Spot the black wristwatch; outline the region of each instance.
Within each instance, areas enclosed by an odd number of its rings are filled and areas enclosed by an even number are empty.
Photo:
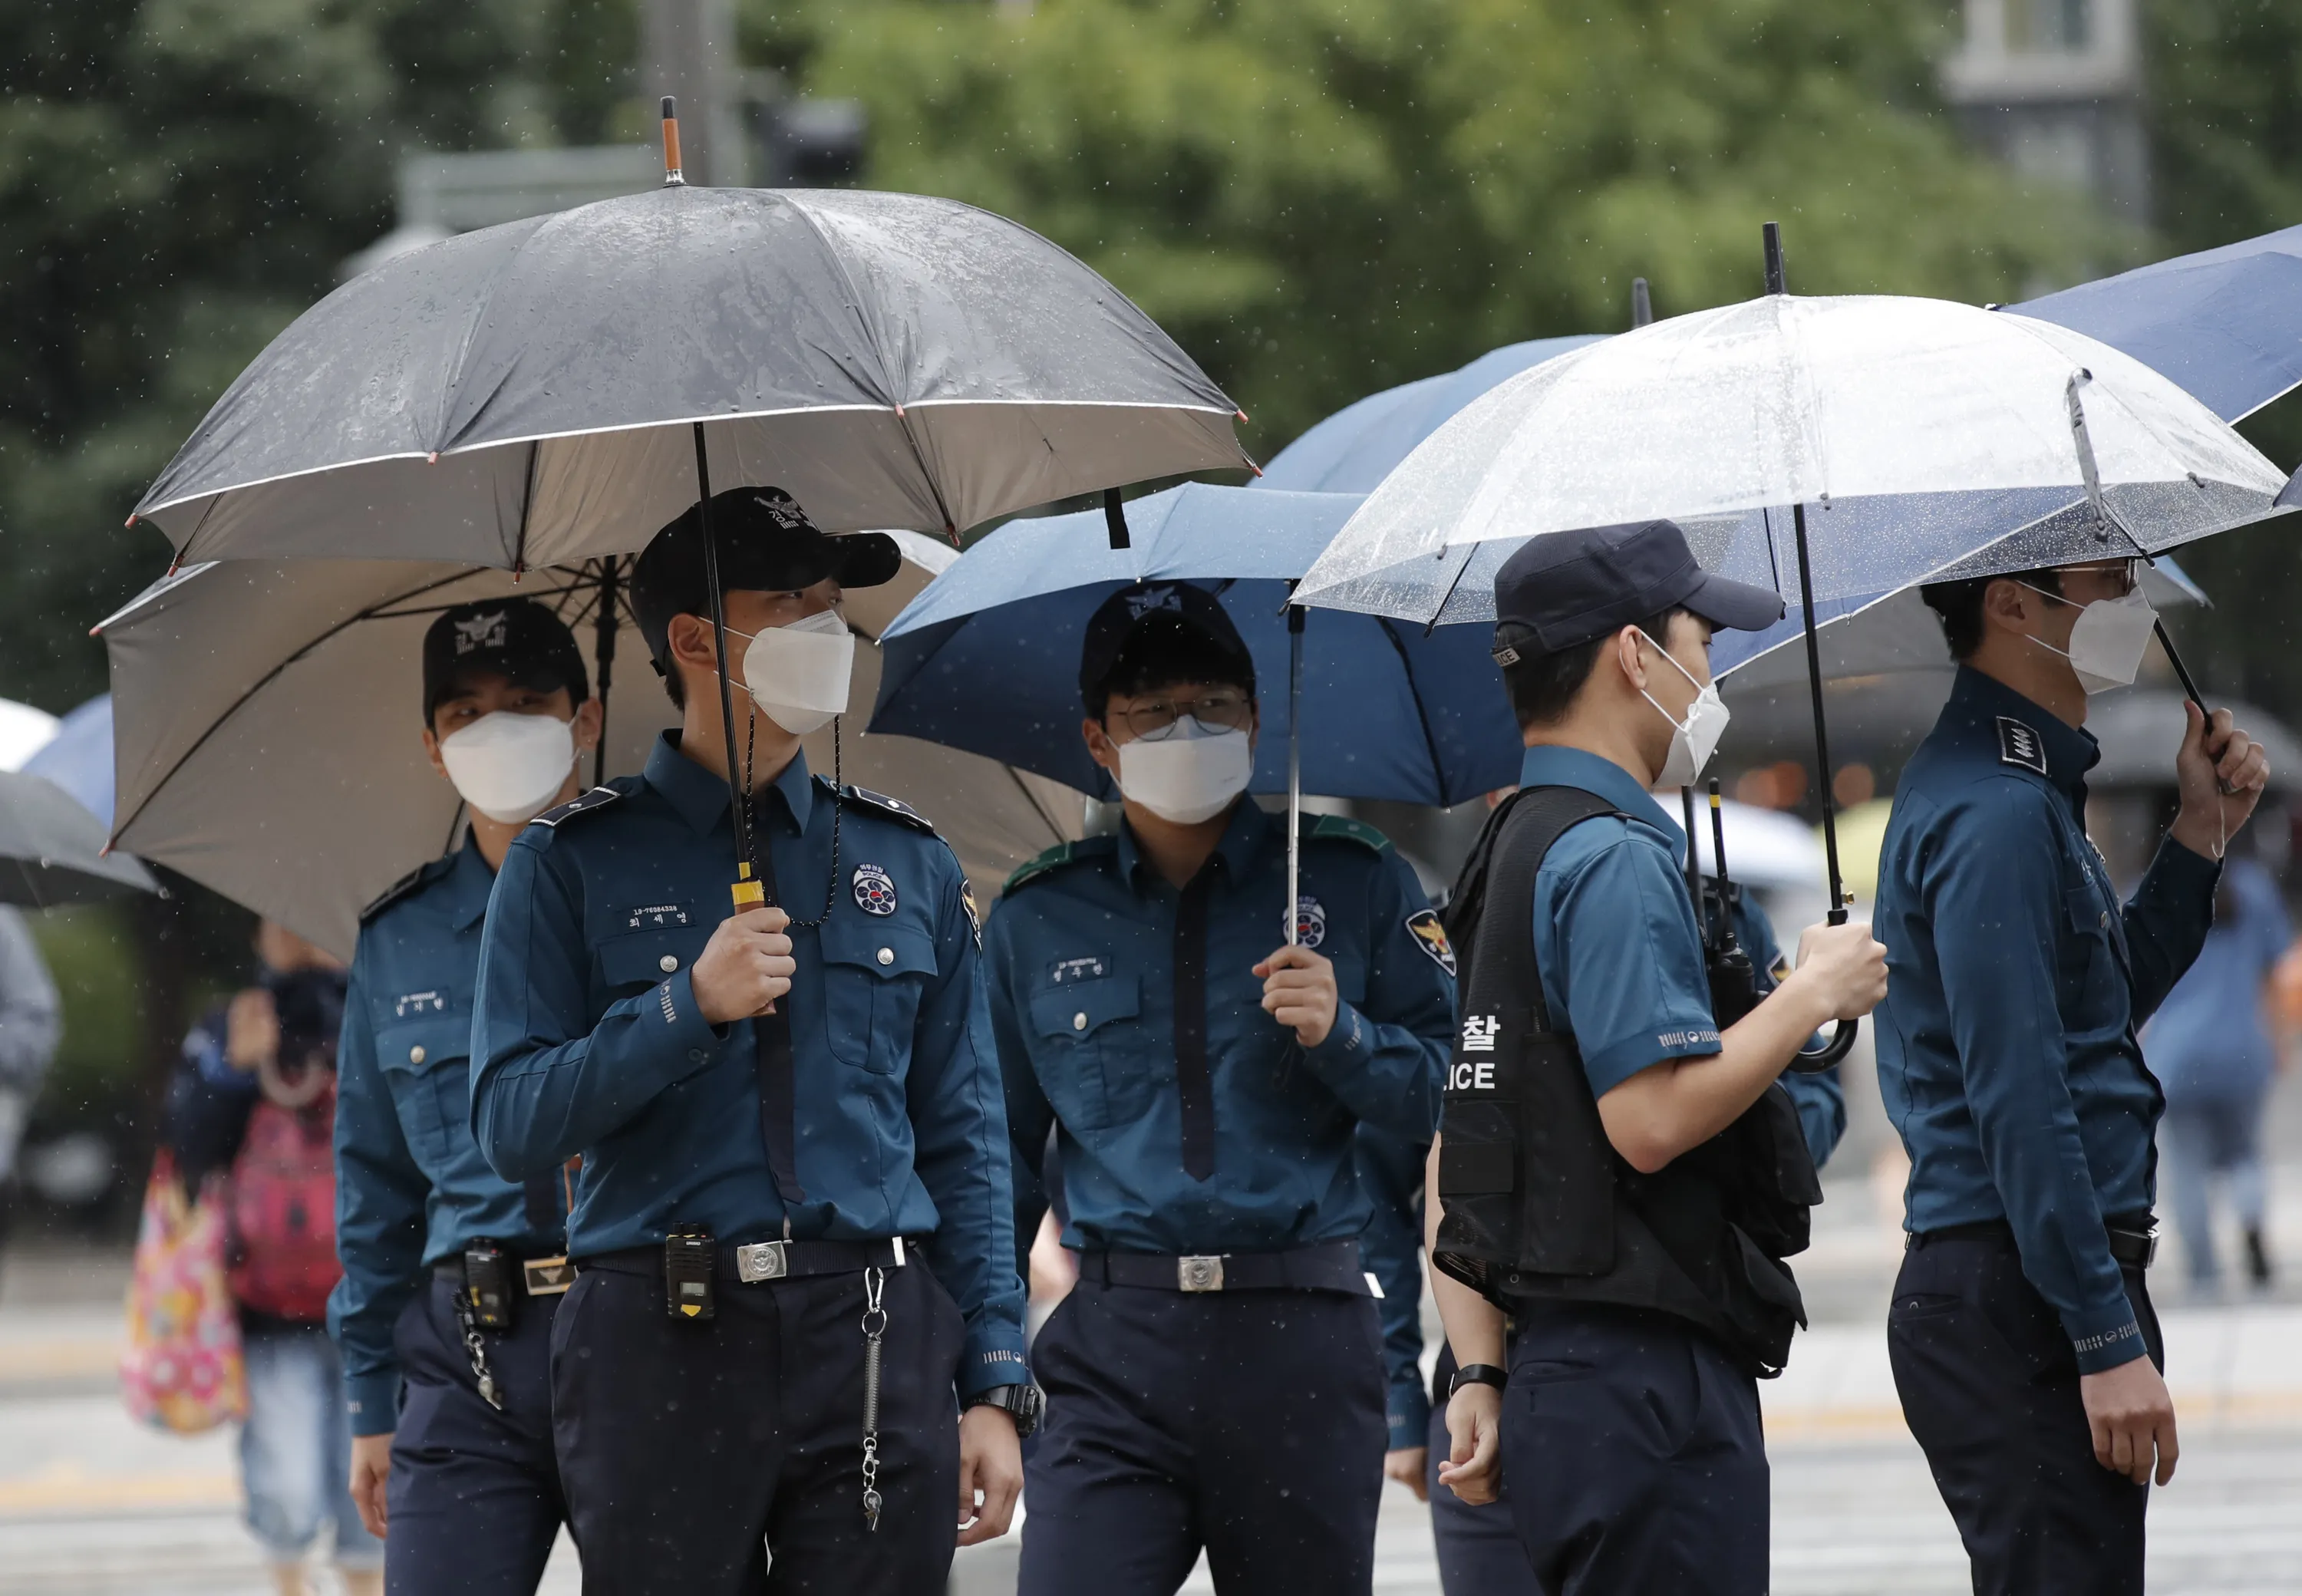
[[[1507,1386],[1508,1373],[1504,1368],[1490,1365],[1475,1364],[1459,1367],[1449,1382],[1449,1398],[1466,1385],[1486,1385],[1500,1390]]]
[[[1045,1395],[1036,1384],[1023,1383],[990,1388],[976,1395],[966,1406],[970,1408],[979,1406],[993,1406],[1006,1411],[1013,1422],[1019,1439],[1029,1437],[1038,1428],[1044,1414]]]

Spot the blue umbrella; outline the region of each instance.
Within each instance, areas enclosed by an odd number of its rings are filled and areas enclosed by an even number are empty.
[[[109,833],[114,812],[114,768],[112,701],[108,693],[88,700],[63,717],[56,735],[23,765],[24,773],[41,777],[55,784],[97,817]]]
[[[1453,371],[1382,391],[1359,400],[1314,425],[1263,466],[1263,475],[1251,485],[1264,490],[1367,493],[1426,436],[1473,399],[1506,379],[1558,356],[1596,341],[1604,335],[1575,335],[1533,340],[1500,347]]]
[[[1286,680],[1299,710],[1266,694],[1252,790],[1450,805],[1516,781],[1521,744],[1483,626],[1426,627],[1373,615],[1327,611],[1290,632],[1290,587],[1357,507],[1358,496],[1186,484],[1130,503],[1130,547],[1110,550],[1089,534],[1102,527],[1104,511],[1012,521],[981,541],[915,600],[881,635],[883,673],[870,732],[905,735],[987,755],[1105,799],[1116,794],[1107,775],[1088,758],[1079,730],[1083,713],[1077,681],[1086,622],[1110,594],[1136,581],[1185,580],[1215,592],[1250,651],[1260,684]]]

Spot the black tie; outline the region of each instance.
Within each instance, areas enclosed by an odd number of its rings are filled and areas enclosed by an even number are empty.
[[[1217,865],[1211,859],[1181,891],[1174,938],[1174,1032],[1180,1105],[1182,1160],[1185,1172],[1198,1181],[1210,1178],[1214,1169],[1214,1113],[1206,1041],[1206,968],[1207,913]]]
[[[795,1089],[794,1060],[788,1011],[791,995],[787,993],[772,1013],[752,1019],[760,1105],[760,1123],[771,1175],[782,1200],[788,1208],[805,1202],[805,1194],[797,1178],[795,1157]],[[754,836],[757,868],[769,905],[780,904],[770,847],[765,839]]]

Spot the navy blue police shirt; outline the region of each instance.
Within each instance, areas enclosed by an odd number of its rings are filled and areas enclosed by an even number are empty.
[[[561,1252],[566,1207],[560,1179],[550,1173],[525,1186],[504,1180],[483,1160],[469,1128],[472,1014],[483,923],[495,875],[468,836],[461,848],[423,867],[365,910],[349,977],[339,1052],[335,1127],[338,1250],[344,1274],[330,1296],[330,1326],[340,1349],[353,1433],[385,1433],[395,1428],[400,1374],[392,1336],[399,1312],[420,1289],[424,1267],[458,1256],[473,1240],[490,1239],[524,1258]]]
[[[2210,925],[2218,865],[2167,839],[2130,901],[2121,904],[2084,827],[2085,776],[2099,758],[2096,740],[1993,678],[1962,666],[1948,703],[1902,776],[1882,849],[1876,931],[1888,950],[1889,991],[1877,1015],[1879,1074],[1885,1105],[1911,1155],[1905,1226],[1917,1233],[2002,1218],[2012,1227],[2025,1275],[2058,1314],[2083,1372],[2098,1372],[2144,1356],[2144,1340],[2104,1231],[2106,1217],[2140,1217],[2154,1201],[2155,1125],[2164,1102],[2134,1034],[2198,953]]]
[[[1130,830],[1062,845],[1016,872],[985,932],[994,1021],[1004,1076],[1020,1197],[1019,1231],[1027,1243],[1046,1205],[1038,1174],[1051,1126],[1058,1132],[1071,1247],[1170,1255],[1280,1251],[1358,1235],[1369,1220],[1369,1199],[1353,1167],[1354,1130],[1363,1121],[1426,1144],[1432,1132],[1453,1021],[1453,957],[1410,868],[1373,828],[1332,816],[1305,818],[1298,919],[1303,945],[1332,961],[1340,1001],[1331,1034],[1309,1049],[1260,1007],[1264,984],[1252,969],[1285,941],[1286,826],[1241,799],[1199,878],[1179,892],[1140,852]]]
[[[1023,1379],[1023,1289],[1017,1269],[1005,1124],[971,907],[957,858],[921,819],[879,799],[811,779],[799,755],[754,802],[757,826],[787,912],[823,924],[792,928],[796,973],[786,998],[794,1061],[796,1173],[805,1198],[787,1206],[774,1184],[760,1127],[752,1023],[706,1021],[692,989],[692,964],[729,909],[735,845],[727,782],[684,756],[667,733],[638,777],[621,778],[529,825],[511,845],[488,913],[474,1021],[472,1121],[483,1154],[507,1178],[522,1179],[583,1155],[569,1241],[576,1256],[659,1244],[671,1224],[700,1224],[724,1241],[925,1237],[928,1264],[966,1317],[961,1398]],[[839,815],[838,879],[832,881],[835,815]]]

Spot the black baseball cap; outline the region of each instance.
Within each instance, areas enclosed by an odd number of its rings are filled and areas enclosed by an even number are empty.
[[[427,728],[437,703],[474,670],[499,674],[515,685],[546,693],[565,687],[575,703],[589,698],[588,677],[579,647],[568,627],[543,604],[522,597],[458,605],[441,613],[426,632],[423,643],[424,715]]]
[[[708,505],[723,591],[793,591],[834,578],[844,588],[867,588],[886,584],[899,573],[903,558],[895,540],[879,532],[830,536],[815,526],[794,497],[777,487],[734,488],[713,495]],[[660,530],[639,556],[633,568],[631,595],[634,612],[643,638],[660,668],[666,658],[668,622],[675,614],[710,615],[701,502]]]
[[[1091,616],[1086,626],[1080,672],[1080,692],[1090,710],[1100,710],[1103,688],[1127,647],[1147,629],[1164,627],[1195,635],[1213,646],[1243,678],[1250,696],[1254,693],[1255,679],[1251,655],[1220,601],[1206,589],[1180,581],[1137,582],[1110,595]]]
[[[1512,664],[1518,651],[1551,654],[1587,643],[1671,609],[1683,607],[1720,629],[1760,630],[1782,618],[1785,602],[1771,590],[1726,579],[1703,570],[1675,522],[1659,520],[1536,535],[1503,562],[1494,579],[1497,658]]]

